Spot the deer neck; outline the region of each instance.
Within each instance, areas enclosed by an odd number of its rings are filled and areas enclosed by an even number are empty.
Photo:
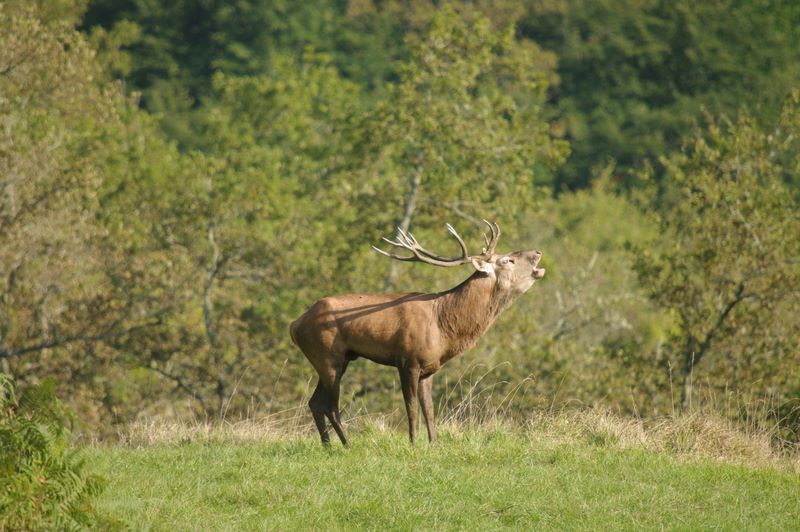
[[[477,272],[453,289],[440,294],[436,301],[436,311],[439,328],[450,343],[446,360],[472,347],[485,332],[498,316],[511,302],[511,295],[500,291],[494,279],[483,273]]]

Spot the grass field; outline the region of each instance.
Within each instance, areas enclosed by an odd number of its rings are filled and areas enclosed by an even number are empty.
[[[482,530],[503,528],[530,529],[659,529],[790,530],[800,528],[800,478],[796,462],[778,458],[748,437],[706,428],[704,433],[688,423],[685,431],[665,425],[644,430],[636,425],[596,416],[550,420],[522,427],[444,427],[438,447],[423,444],[411,449],[403,433],[368,424],[352,430],[352,449],[324,448],[310,435],[259,434],[251,429],[243,436],[235,431],[188,431],[184,428],[165,429],[154,441],[87,448],[84,453],[92,470],[105,476],[110,483],[98,502],[99,512],[134,529],[175,530],[396,529]]]

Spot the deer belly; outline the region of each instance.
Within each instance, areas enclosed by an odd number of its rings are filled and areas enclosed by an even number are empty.
[[[396,365],[397,358],[397,354],[396,350],[392,348],[391,344],[381,340],[380,338],[372,338],[361,336],[361,337],[345,339],[349,352],[358,357],[364,358],[382,365]]]
[[[391,329],[387,328],[370,331],[342,331],[342,338],[347,345],[349,351],[358,357],[362,357],[382,365],[397,366],[424,366],[429,365],[431,360],[437,358],[439,354],[433,340],[428,331],[417,331],[405,329]]]

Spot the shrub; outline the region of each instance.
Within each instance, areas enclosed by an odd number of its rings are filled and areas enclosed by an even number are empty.
[[[0,530],[40,530],[47,529],[70,530],[88,528],[97,522],[97,515],[92,506],[92,499],[103,489],[103,478],[85,472],[83,463],[69,447],[67,426],[72,421],[72,413],[55,397],[55,379],[48,379],[41,385],[28,389],[18,400],[13,379],[8,374],[0,373]]]

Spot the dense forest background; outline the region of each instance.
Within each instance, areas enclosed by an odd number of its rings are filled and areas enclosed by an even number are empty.
[[[102,434],[142,416],[213,418],[264,415],[300,407],[313,386],[314,371],[288,337],[288,324],[320,296],[355,291],[435,291],[451,287],[470,273],[393,263],[369,249],[401,225],[431,248],[449,253],[445,222],[451,222],[474,248],[481,242],[481,218],[493,219],[503,228],[500,250],[540,247],[549,275],[513,306],[473,350],[444,368],[433,390],[444,406],[463,390],[505,403],[515,415],[568,405],[600,406],[644,417],[709,407],[744,424],[766,419],[779,425],[786,442],[800,438],[800,4],[792,0],[524,0],[464,1],[288,0],[7,0],[0,3],[0,368],[25,388],[55,375],[58,392],[90,431]],[[396,373],[367,363],[353,364],[344,381],[343,410],[372,412],[400,405]]]

